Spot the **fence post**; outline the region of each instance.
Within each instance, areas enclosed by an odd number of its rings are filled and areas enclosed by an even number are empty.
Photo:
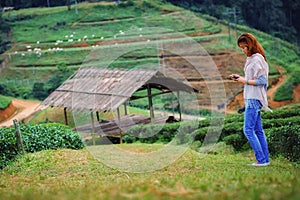
[[[15,118],[13,121],[15,129],[16,143],[17,141],[17,148],[20,153],[23,154],[25,153],[23,146],[22,138],[19,124],[17,120]]]

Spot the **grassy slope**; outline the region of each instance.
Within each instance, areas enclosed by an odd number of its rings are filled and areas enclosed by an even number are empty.
[[[8,107],[11,102],[11,98],[3,96],[4,95],[0,95],[0,110],[3,110]]]
[[[44,151],[32,154],[28,154],[1,172],[0,187],[0,199],[10,200],[27,199],[41,199],[45,200],[54,199],[58,200],[63,199],[157,199],[275,199],[297,199],[300,194],[299,167],[282,159],[274,159],[271,166],[258,168],[246,166],[253,161],[252,154],[248,153],[234,155],[223,149],[221,154],[214,155],[210,154],[200,156],[196,152],[189,150],[175,162],[164,168],[150,173],[128,173],[115,170],[95,160],[87,150],[74,151],[68,150]],[[161,148],[159,144],[149,145],[130,144],[132,145],[119,145],[120,148],[141,153]],[[105,148],[103,145],[98,148]]]

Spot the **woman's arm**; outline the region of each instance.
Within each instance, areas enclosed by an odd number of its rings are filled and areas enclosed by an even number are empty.
[[[256,86],[260,86],[265,85],[267,84],[266,79],[263,75],[256,79],[252,80],[247,80],[243,77],[237,74],[233,74],[232,76],[234,75],[240,77],[235,79],[233,78],[231,78],[235,81],[245,84]]]

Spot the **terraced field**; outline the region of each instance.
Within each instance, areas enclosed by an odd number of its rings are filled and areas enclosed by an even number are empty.
[[[14,25],[12,32],[14,43],[11,49],[2,55],[5,61],[1,67],[0,83],[20,85],[29,91],[36,82],[47,82],[58,72],[60,67],[65,67],[73,73],[79,68],[87,66],[117,68],[143,68],[150,66],[161,69],[169,76],[183,79],[200,91],[197,95],[199,102],[193,102],[187,106],[191,109],[198,107],[212,109],[224,109],[242,89],[240,85],[226,79],[230,73],[242,73],[243,66],[245,58],[235,45],[235,38],[238,33],[232,33],[231,40],[228,39],[227,28],[222,21],[199,15],[169,4],[163,4],[159,1],[130,1],[117,6],[110,3],[81,3],[78,7],[78,15],[73,11],[67,12],[65,7],[28,9],[12,12],[9,18]],[[281,76],[275,65],[270,64],[272,80]],[[192,43],[198,48],[187,48]],[[231,109],[235,109],[241,105],[232,105]],[[182,45],[174,48],[173,44]],[[237,32],[244,32],[242,28]]]

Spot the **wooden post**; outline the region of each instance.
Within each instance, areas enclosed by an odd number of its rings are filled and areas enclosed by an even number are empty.
[[[128,115],[127,106],[127,100],[124,104],[124,115]]]
[[[172,98],[171,102],[172,108],[172,112],[173,116],[175,116],[174,105],[174,94],[172,92]]]
[[[99,112],[97,110],[96,112],[97,122],[100,122]]]
[[[68,108],[64,107],[64,113],[65,121],[65,125],[68,125],[67,113],[66,110]]]
[[[117,115],[118,119],[118,124],[120,127],[120,111],[118,106],[117,111],[117,113],[118,117]]]
[[[18,151],[22,154],[24,154],[25,153],[23,145],[21,133],[19,124],[15,118],[13,121],[15,129],[15,133],[17,146]]]
[[[181,92],[177,91],[178,105],[179,119],[179,121],[182,121],[182,115],[180,101],[180,93]]]
[[[94,119],[93,113],[91,110],[91,115],[92,125],[91,123],[92,127],[92,131],[91,129],[92,133],[91,132],[92,135],[93,145],[96,145],[95,140],[95,132]]]
[[[152,99],[151,88],[149,84],[147,85],[147,89],[148,97],[149,105],[150,115],[151,121],[152,123],[154,119],[154,115],[153,104]]]
[[[119,132],[120,138],[120,144],[122,144],[122,127],[120,127],[121,125],[121,121],[120,110],[118,106],[117,111],[118,118],[117,123],[117,124],[120,130]]]

